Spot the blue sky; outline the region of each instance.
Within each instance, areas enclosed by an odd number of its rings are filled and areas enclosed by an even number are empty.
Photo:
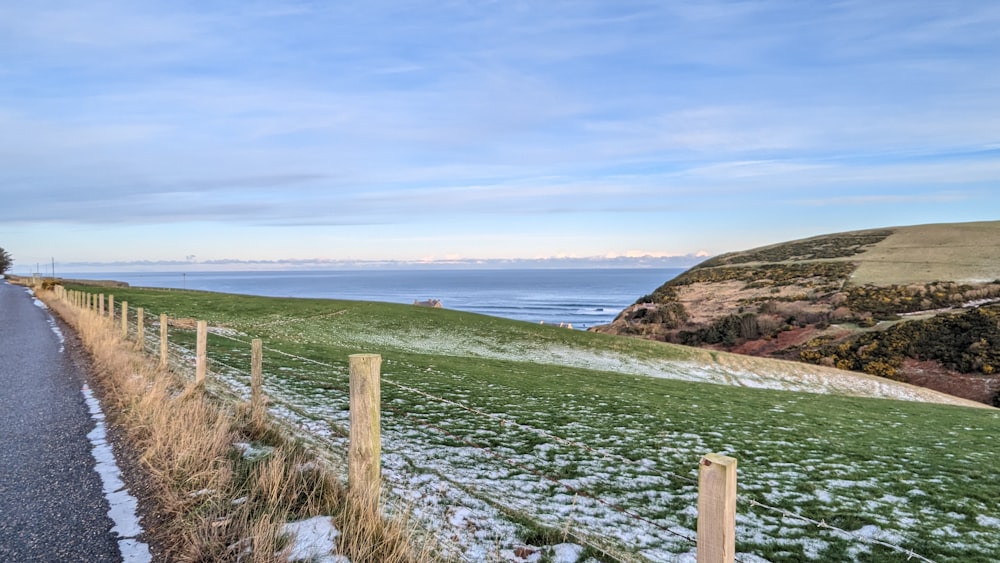
[[[129,2],[4,2],[0,10],[0,243],[24,270],[36,263],[262,261],[386,261],[713,254],[818,234],[882,226],[1000,219],[1000,2],[968,1],[607,1]]]

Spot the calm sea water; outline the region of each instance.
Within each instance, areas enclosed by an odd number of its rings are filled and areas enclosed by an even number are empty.
[[[568,323],[582,329],[609,322],[625,307],[680,273],[684,269],[554,269],[454,270],[431,270],[271,271],[167,273],[162,272],[79,274],[64,274],[67,278],[112,279],[143,287],[181,288],[264,296],[318,298],[411,303],[415,300],[440,299],[446,308],[533,322]]]

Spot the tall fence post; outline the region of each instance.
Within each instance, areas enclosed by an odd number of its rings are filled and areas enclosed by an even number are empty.
[[[128,332],[128,301],[122,301],[121,310],[121,324],[122,338],[127,338]]]
[[[166,368],[168,363],[168,318],[166,314],[160,314],[160,368]]]
[[[141,351],[144,350],[144,307],[137,307],[137,337],[136,348]]]
[[[737,472],[737,460],[731,457],[710,453],[702,458],[699,469],[698,517],[697,530],[697,563],[731,563],[735,561],[735,535]]]
[[[114,309],[115,307],[115,301],[114,296],[112,293],[108,298],[108,307],[107,312],[109,319],[113,322],[115,315]]]
[[[258,420],[262,417],[264,410],[262,390],[262,340],[258,338],[253,338],[251,344],[251,410],[253,419]]]
[[[98,308],[98,313],[102,318],[105,314],[105,296],[103,293],[99,295]]]
[[[204,381],[207,369],[207,321],[197,321],[197,328],[196,353],[196,383],[201,383]]]
[[[349,356],[350,402],[350,415],[348,484],[350,493],[374,510],[379,497],[381,476],[380,465],[381,440],[380,433],[380,374],[381,356],[377,354],[354,354]]]

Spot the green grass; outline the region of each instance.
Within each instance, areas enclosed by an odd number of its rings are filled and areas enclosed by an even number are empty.
[[[362,352],[383,354],[383,378],[495,415],[489,418],[383,383],[384,463],[389,487],[447,530],[448,517],[460,506],[475,514],[460,525],[473,538],[459,541],[470,554],[480,545],[509,546],[511,535],[551,541],[554,530],[567,530],[631,557],[666,561],[693,548],[659,526],[694,537],[697,488],[679,477],[695,479],[700,455],[715,451],[738,457],[740,495],[846,529],[868,534],[938,561],[993,561],[1000,550],[1000,484],[993,460],[1000,434],[998,411],[921,403],[714,385],[624,373],[622,358],[632,358],[668,369],[709,358],[701,351],[635,339],[580,332],[446,310],[363,302],[264,298],[209,293],[115,288],[115,298],[156,314],[203,319],[235,331],[237,341],[212,334],[209,345],[215,369],[235,385],[245,385],[245,375],[224,366],[249,366],[249,339],[264,339],[266,390],[275,400],[273,411],[322,436],[326,444],[342,445],[347,416],[347,355]],[[907,555],[864,543],[741,503],[737,535],[741,560],[906,561]],[[193,349],[193,334],[172,329],[171,342]],[[657,523],[650,525],[614,510],[591,496]],[[591,446],[590,450],[550,439],[546,433]],[[289,358],[277,350],[326,365]],[[566,488],[538,475],[560,479]]]

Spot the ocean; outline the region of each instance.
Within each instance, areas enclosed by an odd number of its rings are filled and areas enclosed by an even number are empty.
[[[554,324],[567,323],[580,330],[610,322],[624,308],[685,270],[683,269],[636,269],[417,269],[381,270],[281,271],[173,272],[67,273],[64,277],[82,279],[111,279],[142,287],[178,288],[263,296],[360,300],[411,304],[416,300],[439,299],[446,308],[538,323]]]

